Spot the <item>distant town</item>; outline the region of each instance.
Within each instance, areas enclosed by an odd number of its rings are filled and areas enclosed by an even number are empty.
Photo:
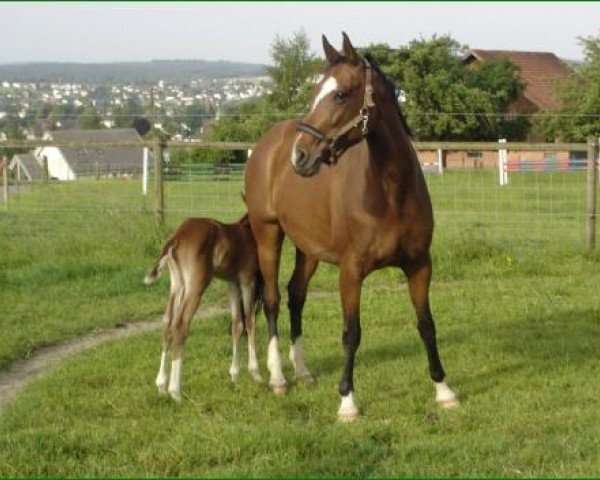
[[[198,106],[203,107],[205,111],[218,115],[222,107],[229,103],[238,102],[270,93],[271,83],[269,77],[262,77],[234,78],[194,79],[184,83],[176,83],[172,81],[160,80],[153,85],[130,83],[106,86],[89,83],[22,82],[14,81],[1,81],[0,86],[0,120],[16,115],[19,119],[24,120],[34,115],[44,107],[48,110],[56,106],[70,107],[73,112],[85,112],[86,108],[93,107],[100,117],[100,123],[105,128],[113,128],[118,123],[114,114],[121,114],[127,105],[136,105],[144,110],[160,112],[162,117],[184,117],[186,107]],[[32,139],[39,138],[40,131],[36,131],[34,122],[25,122],[29,127],[24,129],[25,138]],[[54,124],[45,126],[53,130],[67,127],[58,120]],[[188,126],[184,123],[181,127],[185,130]]]

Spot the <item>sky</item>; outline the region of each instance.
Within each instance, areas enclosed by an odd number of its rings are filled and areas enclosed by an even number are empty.
[[[585,36],[600,37],[600,2],[338,2],[131,2],[78,2],[72,3],[0,2],[0,63],[21,63],[45,61],[99,63],[117,61],[145,61],[155,59],[194,59],[235,61],[270,64],[270,47],[276,37],[290,38],[293,33],[304,30],[310,39],[313,52],[322,57],[321,35],[325,34],[334,46],[341,47],[341,32],[345,31],[355,46],[365,46],[372,43],[386,43],[392,47],[408,44],[412,39],[446,34],[471,48],[549,51],[564,59],[583,60],[583,51],[576,37]]]

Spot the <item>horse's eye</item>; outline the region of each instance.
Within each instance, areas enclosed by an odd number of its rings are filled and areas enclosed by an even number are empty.
[[[341,102],[346,100],[349,98],[350,92],[351,91],[347,90],[345,91],[337,91],[334,96],[334,99]]]

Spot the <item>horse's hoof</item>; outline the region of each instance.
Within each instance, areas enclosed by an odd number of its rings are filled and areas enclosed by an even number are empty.
[[[357,414],[359,413],[338,413],[337,417],[339,422],[342,423],[351,423],[357,420],[359,415]]]
[[[437,402],[441,409],[454,409],[460,407],[461,404],[457,397],[453,397],[455,398],[451,398],[443,400],[438,400]]]
[[[235,384],[238,378],[239,372],[230,372],[231,381]]]
[[[264,380],[258,371],[250,371],[251,376],[253,380],[257,383],[263,383]]]
[[[288,384],[285,383],[281,384],[271,384],[270,387],[274,394],[278,395],[282,395],[286,394],[287,390],[287,385]]]

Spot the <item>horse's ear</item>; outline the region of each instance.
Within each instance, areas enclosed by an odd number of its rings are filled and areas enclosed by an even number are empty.
[[[343,40],[343,44],[342,51],[343,55],[349,59],[352,62],[356,64],[359,60],[359,56],[355,49],[351,43],[348,35],[344,32],[342,32]]]
[[[324,35],[322,35],[322,39],[323,47],[326,59],[329,64],[330,65],[340,58],[340,53],[332,46]]]

